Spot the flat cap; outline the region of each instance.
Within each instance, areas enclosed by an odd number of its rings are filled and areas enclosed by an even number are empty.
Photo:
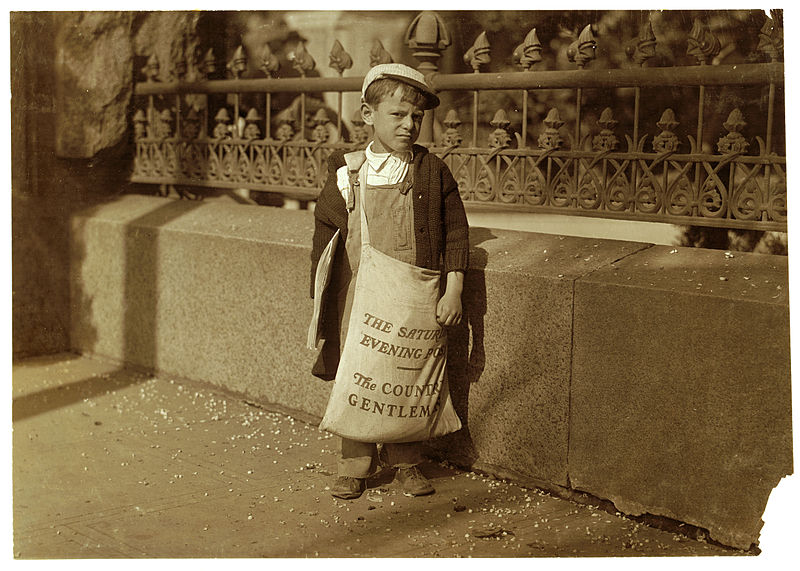
[[[427,103],[425,109],[431,109],[437,107],[440,102],[438,97],[427,82],[424,75],[421,72],[406,65],[397,63],[378,64],[367,72],[362,85],[362,100],[363,100],[367,89],[373,82],[379,79],[388,78],[394,79],[415,87],[426,95]]]

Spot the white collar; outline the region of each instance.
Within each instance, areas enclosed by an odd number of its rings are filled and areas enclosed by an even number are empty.
[[[411,163],[413,156],[413,151],[399,152],[395,152],[377,153],[372,150],[372,141],[365,150],[366,158],[372,168],[376,172],[380,172],[382,168],[388,164],[395,163],[400,163],[407,164]]]

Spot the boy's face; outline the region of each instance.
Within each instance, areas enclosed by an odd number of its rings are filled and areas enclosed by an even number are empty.
[[[401,152],[410,151],[413,144],[418,138],[424,111],[408,101],[402,101],[399,88],[392,95],[383,99],[378,105],[374,107],[364,103],[361,108],[362,117],[365,123],[373,126],[374,131],[373,144],[373,150],[378,153],[387,152]]]

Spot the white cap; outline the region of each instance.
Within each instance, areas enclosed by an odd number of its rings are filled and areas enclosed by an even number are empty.
[[[362,87],[362,99],[363,101],[368,86],[378,79],[389,78],[397,80],[410,85],[421,91],[426,95],[427,101],[426,109],[431,109],[437,107],[440,103],[439,99],[427,82],[424,75],[420,72],[404,64],[392,63],[375,65],[366,74]]]

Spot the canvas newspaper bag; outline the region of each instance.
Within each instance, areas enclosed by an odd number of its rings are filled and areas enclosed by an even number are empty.
[[[351,440],[383,443],[420,441],[453,432],[461,428],[461,423],[453,407],[446,376],[446,332],[436,321],[436,309],[440,294],[440,272],[404,263],[371,247],[364,205],[366,166],[362,158],[357,176],[351,176],[350,194],[358,192],[361,230],[361,255],[348,328],[333,388],[320,428]],[[319,263],[315,282],[320,294],[329,280],[320,271],[329,269],[338,236],[338,231],[329,245],[328,259]],[[318,328],[313,321],[309,331],[309,342],[318,340]]]

